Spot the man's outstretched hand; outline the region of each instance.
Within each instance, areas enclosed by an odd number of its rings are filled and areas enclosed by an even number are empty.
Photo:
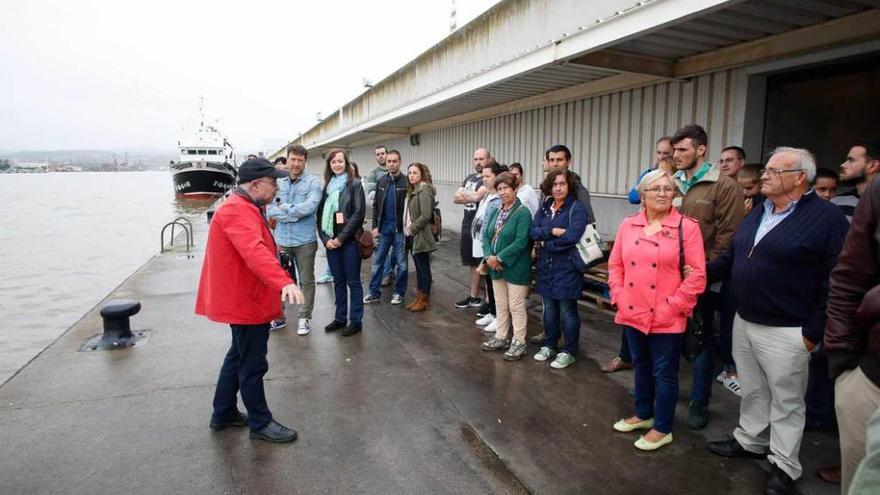
[[[302,304],[304,298],[302,292],[296,284],[290,284],[282,288],[281,295],[282,301],[286,301],[292,304]]]

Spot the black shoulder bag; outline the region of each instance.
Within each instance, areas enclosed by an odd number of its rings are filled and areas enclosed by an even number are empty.
[[[698,306],[693,309],[692,314],[687,320],[686,328],[682,348],[682,355],[688,362],[693,363],[697,357],[702,352],[704,345],[704,323],[701,311]],[[684,271],[685,261],[683,238],[682,216],[678,227],[679,239],[679,260],[681,280],[684,281],[685,275]]]

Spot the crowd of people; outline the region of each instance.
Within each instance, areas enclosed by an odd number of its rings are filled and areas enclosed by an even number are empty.
[[[740,398],[740,415],[730,438],[707,443],[709,451],[724,457],[766,458],[772,466],[765,493],[795,493],[795,481],[803,475],[799,455],[804,428],[819,426],[836,414],[840,431],[842,492],[877,482],[878,442],[869,442],[868,429],[880,430],[880,291],[879,181],[870,181],[880,170],[880,145],[877,140],[854,141],[839,172],[819,168],[808,149],[779,146],[764,164],[747,162],[744,148],[732,145],[721,150],[717,164],[709,160],[707,132],[693,123],[657,140],[654,164],[639,175],[627,199],[640,210],[622,220],[607,258],[609,295],[621,333],[620,353],[600,368],[607,374],[633,368],[634,414],[610,424],[618,432],[644,431],[633,444],[639,450],[653,451],[672,443],[683,343],[693,338],[693,325],[703,330],[694,355],[686,427],[699,431],[708,425],[714,381]],[[428,165],[414,162],[404,169],[400,151],[375,147],[377,166],[363,182],[344,149],[328,151],[322,180],[305,171],[308,150],[293,144],[277,167],[262,158],[242,164],[239,189],[214,216],[196,312],[232,325],[233,343],[220,374],[211,428],[250,425],[254,437],[276,442],[295,440],[296,433],[272,420],[262,392],[267,331],[285,326],[279,303],[265,303],[260,314],[241,317],[228,307],[234,301],[220,293],[231,284],[257,291],[278,291],[299,305],[297,334],[310,334],[315,292],[315,259],[319,241],[325,250],[334,287],[335,314],[325,331],[351,336],[363,331],[364,304],[382,304],[382,287],[392,286],[390,304],[399,305],[408,299],[408,258],[413,258],[417,289],[406,309],[417,312],[430,308],[432,252],[436,250],[437,193]],[[584,280],[577,248],[589,226],[596,223],[588,190],[574,170],[571,149],[561,144],[547,148],[539,192],[526,183],[521,163],[502,164],[484,147],[473,152],[473,168],[451,200],[464,208],[460,240],[461,263],[469,269],[469,292],[454,307],[476,309],[476,324],[487,332],[482,351],[503,351],[503,360],[515,361],[528,354],[528,341],[539,346],[532,358],[559,370],[573,365],[578,357],[581,323],[577,307]],[[543,328],[529,339],[527,311],[532,290],[541,298]],[[371,234],[375,242],[367,293],[361,281],[363,236]],[[240,258],[240,274],[225,280],[215,272],[219,257]],[[230,393],[240,386],[248,415],[239,412]],[[823,469],[822,478],[834,478],[837,470]],[[260,327],[256,338],[241,326]],[[370,228],[363,227],[370,206]]]

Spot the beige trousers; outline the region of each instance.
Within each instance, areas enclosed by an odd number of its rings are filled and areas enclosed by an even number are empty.
[[[847,494],[854,475],[859,464],[866,452],[867,430],[867,422],[880,406],[880,388],[870,381],[858,367],[840,374],[835,383],[835,407],[839,429],[839,436],[842,467],[841,494]]]
[[[759,453],[769,450],[768,460],[796,480],[802,475],[802,468],[798,456],[804,429],[806,408],[804,399],[807,383],[810,355],[804,344],[800,327],[772,327],[745,321],[737,314],[734,320],[732,350],[741,387],[740,415],[738,427],[734,430],[734,437],[747,451]]]
[[[502,279],[496,280],[492,279],[495,299],[497,325],[496,338],[504,339],[508,337],[511,319],[513,326],[513,339],[524,343],[526,336],[527,316],[525,305],[525,298],[528,291],[528,286],[511,284]]]

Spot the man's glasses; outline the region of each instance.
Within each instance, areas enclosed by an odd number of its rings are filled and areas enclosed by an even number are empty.
[[[763,172],[775,175],[781,177],[783,173],[792,172],[800,172],[804,170],[801,168],[785,169],[781,169],[770,167],[765,167]]]

